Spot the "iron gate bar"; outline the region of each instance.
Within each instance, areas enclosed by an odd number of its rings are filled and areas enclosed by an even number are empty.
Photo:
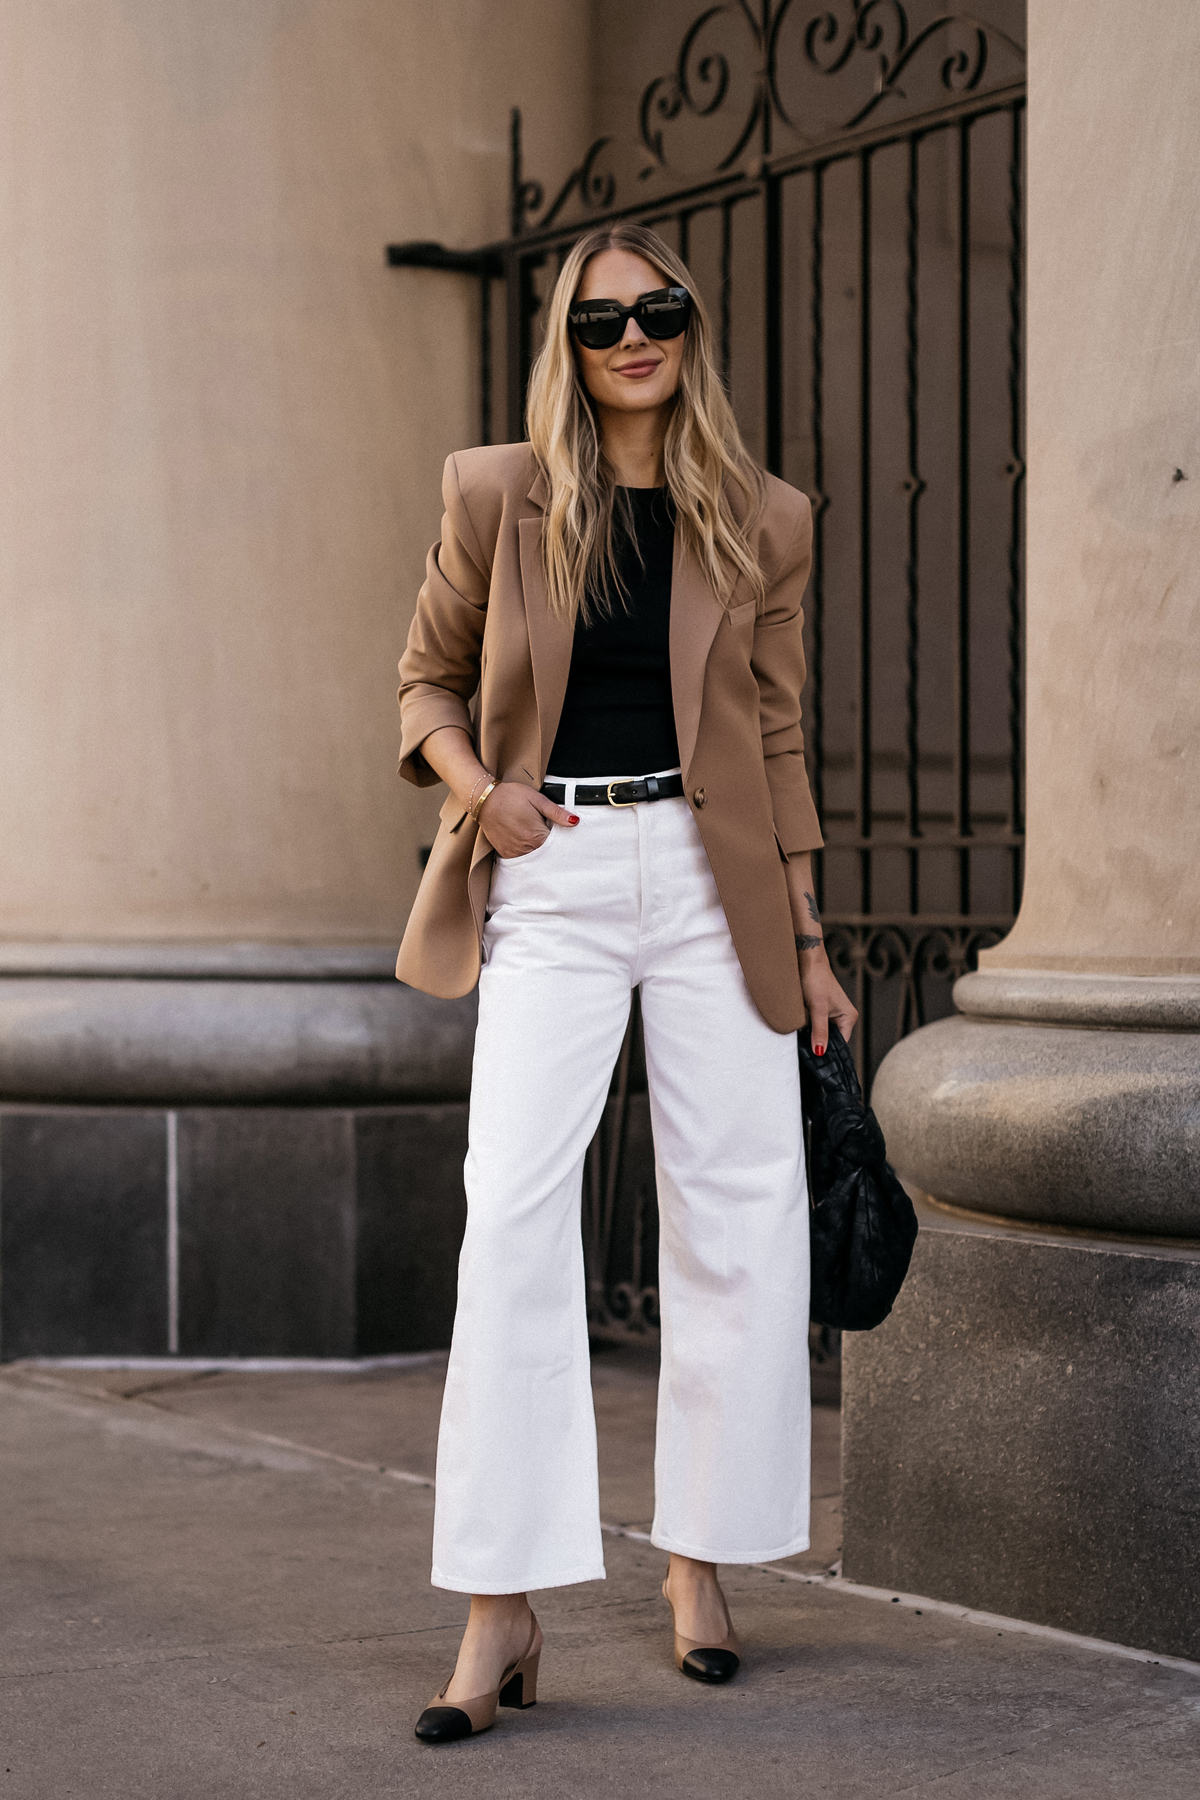
[[[864,847],[860,852],[860,912],[872,912],[872,893],[870,845],[872,818],[872,630],[871,606],[872,584],[872,477],[871,204],[872,151],[868,149],[859,153],[860,212],[859,271],[860,335],[859,368],[860,398],[859,457],[860,558],[859,623],[859,729],[857,738],[856,825]],[[871,1021],[864,1019],[864,1037]]]
[[[825,727],[824,698],[825,559],[824,526],[830,498],[825,490],[824,441],[824,199],[826,162],[813,167],[813,217],[811,259],[811,329],[812,347],[811,432],[813,447],[813,561],[811,574],[813,663],[812,670],[812,717],[813,797],[819,820],[825,817],[824,765]],[[818,856],[814,870],[817,907],[823,914],[825,905],[824,860]]]
[[[413,241],[400,244],[391,244],[386,247],[386,264],[392,267],[412,267],[478,275],[483,273],[500,277],[504,271],[503,256],[499,249],[491,247],[473,251],[454,250],[432,241]]]
[[[720,338],[722,375],[727,389],[730,384],[732,320],[731,301],[732,253],[732,218],[734,201],[726,197],[721,209],[720,296]]]
[[[971,262],[970,225],[970,117],[959,121],[958,258],[958,359],[959,363],[958,458],[958,594],[955,680],[956,832],[960,840],[971,837],[970,705],[970,284]],[[963,847],[959,852],[959,908],[964,915],[970,911],[970,851]]]
[[[905,640],[906,645],[905,734],[907,769],[907,834],[909,838],[909,912],[919,912],[920,878],[918,842],[921,838],[919,751],[919,568],[918,508],[925,486],[919,471],[919,402],[918,314],[919,300],[919,149],[923,137],[916,133],[909,139],[906,201],[905,278],[905,378],[907,529]]]
[[[519,442],[525,437],[525,396],[531,364],[527,326],[535,305],[533,281],[534,267],[522,246],[520,250],[510,247],[506,254],[506,372],[507,442]]]
[[[897,910],[891,914],[839,912],[829,928],[878,929],[882,931],[905,929],[915,929],[936,931],[968,927],[974,930],[1009,930],[1012,924],[1012,917],[1010,913],[978,914],[967,917],[955,912],[921,914],[915,918],[911,914]]]
[[[915,840],[907,834],[885,837],[875,833],[859,836],[839,836],[836,841],[825,845],[826,850],[867,852],[875,850],[906,851],[969,851],[979,848],[1022,848],[1025,840],[1019,833],[989,833],[985,839],[977,833],[966,835],[951,833],[934,836],[923,834]],[[862,916],[881,916],[867,907]],[[969,916],[960,912],[957,917]]]
[[[766,466],[771,473],[781,476],[783,463],[783,339],[782,188],[780,180],[773,175],[765,179],[764,192],[765,262],[764,273],[766,296],[765,341],[766,418],[765,425]]]
[[[1008,395],[1009,399],[1010,459],[1005,471],[1010,481],[1010,509],[1008,559],[1008,632],[1007,636],[1010,764],[1009,777],[1009,830],[1023,839],[1023,704],[1022,655],[1023,633],[1022,602],[1022,513],[1024,477],[1022,396],[1023,344],[1022,289],[1023,256],[1022,111],[1015,106],[1012,113],[1009,173]],[[1011,872],[1014,916],[1020,906],[1021,850],[1012,857]]]

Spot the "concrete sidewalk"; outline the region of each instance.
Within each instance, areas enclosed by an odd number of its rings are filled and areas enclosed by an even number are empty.
[[[796,1579],[837,1557],[837,1413],[822,1407],[816,1421],[814,1551],[779,1570],[728,1570],[723,1578],[745,1645],[743,1673],[727,1689],[703,1690],[675,1672],[660,1585],[664,1556],[634,1536],[650,1519],[654,1366],[634,1353],[608,1352],[595,1365],[609,1579],[537,1597],[547,1641],[537,1709],[503,1714],[493,1733],[438,1751],[417,1744],[411,1723],[451,1666],[466,1602],[428,1585],[434,1443],[443,1359],[356,1373],[102,1372],[14,1366],[0,1373],[0,1800],[190,1800],[202,1797],[373,1800],[379,1796],[539,1800],[570,1796],[933,1796],[941,1800],[1195,1799],[1200,1790],[1200,1676],[882,1602]]]

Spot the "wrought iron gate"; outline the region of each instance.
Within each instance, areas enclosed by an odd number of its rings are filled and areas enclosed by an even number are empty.
[[[814,11],[794,0],[739,1],[707,8],[684,34],[673,69],[643,89],[636,139],[598,138],[551,199],[523,170],[520,115],[512,115],[510,238],[472,253],[413,243],[388,248],[392,265],[456,269],[478,281],[480,441],[504,418],[509,441],[523,437],[523,398],[544,300],[579,230],[610,218],[638,219],[672,240],[695,274],[717,324],[723,367],[746,439],[765,466],[810,494],[814,511],[814,566],[806,605],[809,676],[804,703],[811,780],[826,840],[815,874],[831,959],[861,1013],[857,1056],[866,1081],[898,1036],[949,1011],[952,981],[1012,925],[1021,885],[1023,564],[1022,274],[1024,55],[1015,35],[978,18],[890,0],[856,0]],[[584,1201],[592,1318],[597,1329],[651,1329],[656,1321],[654,1192],[636,1143],[648,1133],[634,1010],[605,1122],[590,1154]],[[701,179],[677,173],[680,161],[707,168]]]

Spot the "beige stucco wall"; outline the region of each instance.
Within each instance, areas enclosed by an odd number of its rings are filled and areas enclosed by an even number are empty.
[[[1028,875],[1022,915],[1005,944],[980,958],[983,968],[1044,967],[1128,974],[1200,972],[1200,186],[1200,8],[1191,0],[1160,0],[1151,23],[1138,0],[1030,0],[1028,228]]]
[[[562,170],[588,129],[588,8],[549,0],[166,0],[11,0],[0,12],[0,628],[0,937],[389,940],[398,934],[418,879],[416,846],[431,837],[437,802],[396,778],[395,666],[438,517],[443,455],[476,439],[474,287],[461,277],[385,269],[384,243],[413,237],[469,246],[506,231],[508,106],[526,108],[529,165]]]

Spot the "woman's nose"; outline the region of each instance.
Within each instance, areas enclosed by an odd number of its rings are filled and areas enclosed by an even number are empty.
[[[647,344],[649,341],[633,316],[631,315],[626,321],[625,328],[620,347],[636,347]]]

